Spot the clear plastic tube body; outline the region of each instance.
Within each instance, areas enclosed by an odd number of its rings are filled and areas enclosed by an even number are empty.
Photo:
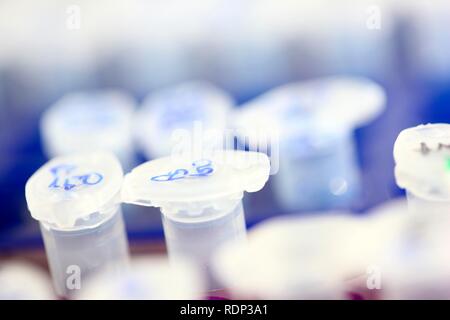
[[[222,244],[229,241],[246,242],[246,228],[243,208],[241,199],[239,202],[230,210],[221,211],[219,210],[205,209],[203,213],[195,217],[190,218],[186,215],[182,217],[181,216],[162,213],[162,218],[166,243],[168,250],[169,258],[173,261],[188,259],[196,265],[202,273],[207,275],[207,279],[209,284],[208,289],[211,290],[221,289],[219,284],[214,280],[211,274],[211,257]]]
[[[129,262],[128,245],[120,204],[112,208],[111,214],[104,215],[101,220],[94,223],[86,221],[84,226],[71,230],[65,230],[57,229],[41,221],[40,225],[52,278],[57,295],[63,297],[70,297],[74,291],[82,290],[84,282],[86,279],[97,273],[109,272],[112,274],[118,274],[126,270]]]
[[[395,256],[390,261],[387,278],[387,284],[386,299],[449,299],[450,295],[450,268],[450,258],[446,244],[450,238],[448,232],[450,225],[450,199],[433,199],[418,195],[407,189],[408,210],[410,217],[408,223],[406,237],[397,250]]]
[[[416,195],[412,191],[407,191],[408,209],[409,212],[412,216],[412,225],[417,235],[423,240],[428,239],[432,241],[438,237],[444,236],[448,233],[448,229],[450,226],[450,199],[429,199]]]
[[[275,193],[282,207],[289,211],[299,211],[322,210],[333,208],[348,208],[359,192],[360,188],[360,182],[359,171],[356,159],[356,152],[351,132],[343,134],[336,134],[335,136],[326,138],[326,141],[320,141],[314,146],[308,146],[308,142],[302,140],[292,141],[287,141],[280,146],[280,160],[279,171],[274,177]]]

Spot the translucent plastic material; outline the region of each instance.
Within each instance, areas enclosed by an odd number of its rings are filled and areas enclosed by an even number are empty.
[[[443,224],[436,229],[439,219],[443,215],[439,215],[436,220],[432,223],[422,215],[422,219],[415,218],[410,220],[409,229],[401,242],[393,243],[389,250],[383,265],[382,273],[383,277],[383,298],[388,299],[450,299],[450,257],[447,244],[449,240],[448,235],[441,232],[445,228],[448,232],[448,218],[444,221],[439,221]],[[437,231],[431,234],[428,231]]]
[[[399,299],[448,299],[450,295],[450,256],[446,245],[450,239],[448,232],[450,224],[450,124],[429,124],[406,129],[400,133],[394,145],[395,173],[397,184],[407,191],[409,218],[409,227],[407,238],[393,252],[388,264],[390,287],[388,293],[389,298]]]
[[[350,276],[367,261],[368,253],[363,241],[367,228],[359,220],[347,215],[326,213],[328,214],[312,218],[292,216],[267,220],[250,231],[248,237],[248,246],[240,243],[229,243],[220,248],[213,258],[213,274],[224,287],[231,292],[232,298],[258,299],[341,299],[345,298],[345,279]]]
[[[210,258],[218,246],[228,241],[244,242],[246,233],[244,214],[241,201],[244,191],[253,192],[260,190],[268,179],[270,167],[268,157],[262,153],[233,151],[218,151],[202,159],[178,158],[167,157],[148,162],[139,166],[126,176],[122,192],[122,201],[140,205],[161,207],[164,230],[169,255],[172,261],[189,258],[209,279],[209,290],[219,289],[209,276],[210,270]]]
[[[41,222],[41,231],[54,284],[56,291],[59,296],[70,296],[72,292],[76,292],[83,289],[84,284],[89,277],[108,272],[112,274],[121,274],[126,270],[128,261],[128,245],[121,211],[119,206],[117,206],[111,216],[105,217],[105,220],[99,222],[100,224],[91,228],[84,228],[77,230],[58,230]]]
[[[55,289],[59,296],[67,297],[78,290],[82,290],[85,280],[97,273],[109,272],[118,274],[126,269],[128,261],[128,246],[120,206],[120,199],[119,195],[123,177],[123,173],[119,162],[112,154],[104,153],[95,153],[68,156],[56,158],[50,161],[38,170],[28,181],[26,185],[26,195],[28,206],[32,216],[39,221]]]
[[[356,152],[352,135],[348,131],[344,134],[337,132],[336,134],[325,137],[309,137],[302,139],[280,142],[280,155],[279,170],[274,180],[274,191],[284,208],[291,211],[302,210],[324,210],[330,208],[347,207],[359,195],[360,187],[360,180],[358,166],[356,159]]]
[[[228,121],[229,112],[233,106],[233,101],[229,95],[211,84],[206,82],[197,82],[193,81],[167,88],[151,94],[145,101],[143,106],[136,116],[136,135],[138,143],[146,156],[150,159],[167,156],[171,154],[173,150],[183,151],[189,151],[193,149],[204,149],[222,147],[224,134]]]
[[[134,111],[134,101],[127,95],[119,91],[88,91],[68,94],[51,106],[43,115],[41,121],[41,133],[46,154],[49,158],[74,153],[96,151],[109,151],[114,153],[119,159],[125,168],[130,169],[134,163],[134,155],[132,133],[132,119]]]
[[[409,212],[416,225],[420,226],[422,237],[434,237],[437,233],[445,235],[450,225],[450,124],[429,124],[407,129],[400,133],[394,145],[394,156],[396,164],[395,173],[397,184],[407,190]]]
[[[82,299],[103,299],[136,300],[191,300],[200,299],[204,292],[204,281],[197,271],[198,270],[186,261],[178,260],[177,263],[169,263],[168,258],[159,257],[145,258],[139,257],[131,261],[130,268],[125,273],[118,277],[112,277],[108,274],[105,274],[88,282],[85,290],[75,298]]]
[[[363,249],[358,254],[358,258],[362,258],[359,266],[346,281],[346,289],[350,296],[365,299],[377,300],[386,298],[386,292],[392,285],[392,279],[388,279],[387,275],[390,273],[394,260],[399,258],[391,253],[397,249],[399,244],[406,240],[410,241],[407,232],[409,225],[409,218],[406,198],[401,197],[384,203],[372,209],[366,214],[358,217],[365,226],[363,237],[359,239],[359,244],[352,243],[353,247],[358,245]],[[390,265],[386,265],[386,261],[390,261]],[[349,248],[343,248],[340,250],[346,250]]]
[[[187,216],[181,217],[178,215],[162,214],[162,218],[166,243],[170,258],[174,261],[181,259],[190,259],[195,261],[200,267],[202,274],[206,274],[210,289],[217,289],[221,287],[215,282],[211,275],[210,257],[214,254],[218,247],[224,243],[230,241],[238,242],[244,244],[246,240],[246,230],[244,213],[241,201],[238,201],[236,207],[230,211],[214,211],[208,215],[206,212],[200,214],[201,219],[196,219],[194,223],[191,217]]]
[[[396,164],[395,173],[397,184],[422,199],[432,201],[446,201],[450,200],[450,124],[428,124],[406,129],[399,134],[394,146],[394,156]]]
[[[349,207],[360,189],[358,168],[353,138],[353,130],[379,115],[383,109],[385,98],[383,89],[371,81],[363,78],[341,77],[331,77],[291,84],[274,89],[242,106],[235,114],[234,121],[241,142],[248,145],[251,149],[270,150],[271,159],[279,159],[279,167],[273,167],[275,190],[282,207],[290,211],[318,210],[339,207]]]

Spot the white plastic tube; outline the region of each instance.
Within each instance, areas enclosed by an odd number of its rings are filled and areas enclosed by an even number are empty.
[[[50,161],[38,170],[28,181],[26,185],[26,196],[29,209],[32,217],[39,221],[55,289],[58,296],[69,297],[75,292],[82,290],[85,280],[100,273],[109,272],[113,274],[119,274],[126,269],[128,262],[128,245],[120,205],[120,190],[123,177],[123,173],[119,162],[113,155],[105,153],[96,153],[67,156],[56,158]]]
[[[200,159],[167,157],[148,162],[139,166],[126,176],[122,193],[122,198],[124,202],[147,206],[153,206],[161,208],[165,237],[169,256],[172,261],[189,259],[209,280],[208,290],[220,289],[211,277],[210,268],[211,257],[220,245],[230,241],[245,242],[246,236],[244,213],[242,206],[243,191],[256,192],[263,187],[268,178],[270,167],[267,155],[251,152],[227,151],[219,151]]]
[[[221,244],[228,241],[236,241],[242,243],[246,241],[246,230],[244,213],[241,200],[231,202],[235,204],[233,209],[222,210],[206,209],[201,212],[198,217],[163,212],[162,217],[165,238],[168,251],[170,257],[173,261],[189,259],[194,260],[200,268],[202,273],[206,275],[210,283],[210,289],[217,289],[219,286],[214,281],[210,273],[210,258]]]
[[[427,124],[403,130],[399,135],[394,145],[395,171],[396,180],[399,187],[406,189],[408,202],[409,220],[409,230],[405,240],[393,254],[395,254],[388,265],[391,286],[388,294],[390,298],[399,299],[448,299],[450,295],[450,257],[446,245],[449,241],[448,230],[450,226],[450,124]]]

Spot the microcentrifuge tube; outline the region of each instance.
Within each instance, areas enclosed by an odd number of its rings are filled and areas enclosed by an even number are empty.
[[[174,261],[181,259],[188,259],[208,277],[209,281],[208,290],[220,289],[210,276],[210,257],[222,243],[233,240],[242,243],[246,241],[246,230],[244,214],[242,203],[243,191],[255,192],[261,189],[268,179],[270,167],[269,160],[265,154],[253,152],[233,151],[215,151],[214,153],[197,158],[185,157],[167,157],[147,162],[137,167],[125,176],[124,185],[122,191],[123,202],[146,206],[152,206],[161,208],[165,239],[170,260]]]
[[[420,226],[420,235],[434,237],[438,235],[446,236],[450,223],[450,124],[428,124],[415,127],[404,130],[400,133],[394,145],[395,173],[397,184],[406,190],[409,211],[417,226]]]
[[[69,297],[83,288],[84,281],[100,273],[107,272],[118,274],[126,270],[128,263],[128,244],[120,204],[120,191],[123,179],[123,172],[120,164],[116,157],[108,153],[87,153],[54,158],[39,169],[28,181],[25,188],[27,204],[32,217],[39,221],[48,261],[55,289],[58,296]]]

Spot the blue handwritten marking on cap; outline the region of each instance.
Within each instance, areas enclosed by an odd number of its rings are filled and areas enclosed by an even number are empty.
[[[77,187],[85,185],[95,185],[99,183],[103,180],[103,176],[96,172],[80,175],[70,175],[77,166],[71,165],[62,164],[51,168],[50,171],[54,177],[48,187],[55,189],[63,189],[69,191]]]
[[[166,181],[170,181],[182,179],[189,173],[189,171],[185,169],[177,169],[173,171],[172,171],[167,174],[160,175],[156,176],[154,176],[150,179],[153,181],[161,182]]]
[[[76,166],[74,165],[66,164],[62,164],[51,168],[50,170],[52,174],[56,175],[62,171],[64,171],[64,173],[68,174],[75,169],[76,169]]]
[[[160,182],[164,182],[169,181],[178,180],[191,177],[203,177],[211,175],[214,171],[211,160],[202,159],[202,160],[193,161],[192,166],[195,170],[194,172],[190,172],[188,169],[180,168],[174,170],[169,172],[169,173],[151,177],[151,181]]]

